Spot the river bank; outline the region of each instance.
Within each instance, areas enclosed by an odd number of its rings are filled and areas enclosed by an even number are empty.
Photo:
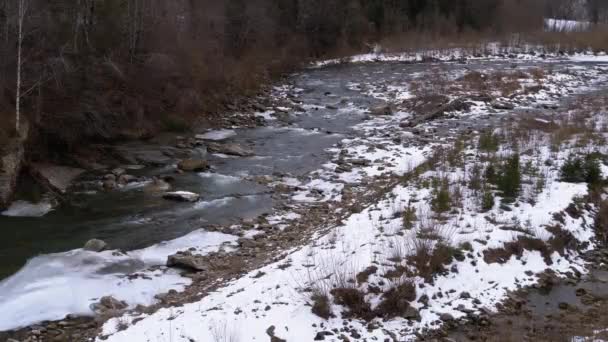
[[[284,101],[293,100],[291,109],[276,108],[275,115],[288,112],[296,125],[274,127],[272,135],[299,136],[293,140],[251,140],[260,137],[259,130],[241,132],[236,128],[236,141],[249,140],[255,156],[271,156],[273,162],[266,164],[255,157],[228,159],[224,170],[233,169],[241,163],[258,172],[239,176],[260,185],[271,185],[273,199],[280,199],[270,215],[236,219],[236,223],[219,225],[216,229],[254,239],[241,239],[211,254],[199,250],[198,262],[207,266],[208,270],[191,275],[191,283],[179,289],[186,291],[159,297],[162,303],[146,308],[139,308],[140,312],[153,312],[165,306],[191,302],[205,298],[204,294],[223,285],[226,281],[297,251],[299,247],[318,240],[324,231],[336,229],[342,219],[352,220],[351,215],[367,208],[388,193],[407,175],[425,162],[438,147],[451,144],[459,134],[474,134],[488,127],[498,126],[510,117],[511,109],[552,110],[558,98],[573,92],[592,88],[594,83],[602,80],[603,68],[554,63],[551,74],[542,77],[543,87],[539,88],[533,75],[541,62],[505,62],[495,60],[470,64],[446,63],[412,65],[408,64],[369,64],[357,66],[340,66],[308,72],[295,76],[295,83],[275,88],[274,96]],[[490,93],[508,91],[503,87],[508,75],[521,71],[516,78],[519,87],[512,89],[514,97],[498,93],[486,99],[464,88],[425,106],[416,102],[430,85],[423,84],[431,79],[435,92],[440,86],[447,90],[453,81],[471,83],[462,77],[475,72],[491,76],[497,68],[505,75],[499,90],[487,89]],[[78,334],[78,338],[95,335],[99,321],[64,321],[64,329],[47,328],[48,324],[43,325],[45,338]],[[11,335],[22,339],[41,330],[29,328]],[[412,124],[412,114],[426,118],[420,125]],[[104,335],[122,335],[112,333],[111,322],[104,327]],[[289,150],[294,146],[306,146],[307,155],[298,150]],[[221,164],[212,162],[216,173],[223,174]],[[456,99],[467,105],[453,107]],[[210,230],[210,223],[196,223]],[[238,207],[229,207],[228,212],[240,211]],[[273,114],[258,112],[258,116],[267,117]],[[268,153],[260,153],[265,145]],[[274,159],[281,151],[287,153]],[[420,83],[417,90],[412,84]],[[297,299],[291,305],[299,305]],[[323,157],[317,155],[324,150]]]

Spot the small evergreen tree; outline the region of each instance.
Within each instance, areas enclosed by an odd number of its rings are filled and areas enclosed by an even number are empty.
[[[506,201],[511,202],[515,200],[518,196],[520,191],[521,184],[521,180],[520,161],[519,156],[515,154],[508,159],[503,165],[503,170],[498,179],[498,188],[501,192],[503,197]]]

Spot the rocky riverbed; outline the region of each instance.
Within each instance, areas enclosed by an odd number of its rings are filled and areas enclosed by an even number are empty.
[[[474,135],[488,127],[500,127],[525,112],[542,120],[563,103],[562,98],[600,86],[608,70],[604,64],[581,64],[560,60],[488,59],[484,61],[421,64],[381,63],[340,66],[306,71],[275,87],[268,105],[251,113],[263,127],[251,128],[230,127],[187,135],[162,137],[152,141],[111,148],[122,157],[122,163],[84,174],[72,184],[68,201],[41,219],[3,219],[2,224],[29,227],[32,234],[58,227],[45,241],[60,241],[56,246],[34,247],[21,260],[41,252],[59,252],[84,245],[91,237],[107,241],[110,250],[98,253],[102,248],[39,256],[31,260],[20,272],[1,283],[0,307],[15,311],[14,302],[27,303],[42,312],[39,321],[57,320],[69,314],[65,320],[36,324],[27,308],[4,320],[2,327],[30,326],[5,335],[20,340],[83,340],[97,336],[128,339],[138,321],[155,312],[165,312],[177,304],[198,302],[225,285],[228,279],[263,279],[270,266],[291,272],[290,254],[312,244],[357,214],[384,199],[416,169],[428,161],[436,149],[451,144],[459,135]],[[61,278],[62,271],[77,290],[91,279],[110,285],[111,291],[58,294],[79,302],[71,307],[56,306],[47,311],[36,299],[55,288],[53,284],[21,292],[22,284],[48,284]],[[497,77],[499,89],[474,89],[475,77]],[[33,276],[35,270],[47,267],[50,262],[61,264],[58,274]],[[88,270],[87,282],[68,277],[92,262],[96,266]],[[264,329],[263,336],[285,336],[285,329]],[[114,320],[98,330],[108,318],[120,315],[130,309],[128,318]],[[127,289],[144,289],[145,295],[135,298]],[[443,92],[449,96],[428,97],[426,92]],[[154,291],[145,284],[163,279]],[[96,312],[96,318],[78,317]],[[552,69],[541,76],[536,70]]]

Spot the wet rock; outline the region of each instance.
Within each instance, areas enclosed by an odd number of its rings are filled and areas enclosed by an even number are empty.
[[[393,115],[393,110],[391,106],[387,104],[371,108],[370,109],[370,114],[377,116],[388,116]]]
[[[163,195],[163,199],[181,202],[196,202],[200,199],[200,195],[195,193],[184,191],[178,191],[174,192],[170,192]]]
[[[168,257],[167,264],[168,267],[172,267],[201,272],[207,270],[207,265],[205,261],[203,256],[199,255],[194,255],[189,252],[179,252],[175,254]]]
[[[120,301],[111,296],[104,296],[106,297],[102,297],[99,303],[101,305],[109,309],[118,310],[126,309],[128,306],[126,302],[122,301]]]
[[[445,322],[449,322],[454,320],[454,316],[448,313],[443,313],[440,315],[440,319]]]
[[[97,239],[91,239],[84,245],[83,249],[87,251],[98,252],[100,252],[106,249],[107,249],[107,244],[105,241]]]
[[[111,296],[106,296],[101,298],[99,302],[91,305],[91,309],[99,314],[106,315],[116,316],[123,312],[129,306],[126,302],[118,300]],[[67,322],[65,324],[61,324],[65,322],[60,322],[59,325],[63,327],[68,325]]]
[[[103,182],[103,189],[106,190],[112,190],[116,188],[117,186],[117,184],[115,180],[108,179]]]
[[[165,181],[161,179],[154,179],[151,183],[145,186],[143,190],[147,193],[157,193],[164,192],[168,191],[171,187],[171,185]]]
[[[335,334],[329,331],[322,331],[317,333],[314,339],[314,341],[321,341],[325,340],[325,337],[328,336],[332,336]]]
[[[135,182],[137,181],[137,177],[130,175],[126,174],[122,174],[118,179],[118,183],[121,185],[124,185]]]
[[[71,167],[48,164],[32,164],[30,167],[31,173],[45,185],[61,193],[65,193],[75,179],[79,177],[86,170]]]
[[[218,153],[235,156],[246,157],[253,156],[254,154],[253,150],[249,149],[237,144],[233,143],[224,144],[218,143],[209,143],[207,146],[208,151],[212,153]]]
[[[198,172],[207,170],[209,167],[207,161],[200,159],[185,159],[187,160],[183,160],[178,163],[178,168],[181,170],[191,172]]]
[[[425,106],[419,111],[417,113],[416,117],[415,117],[409,121],[410,127],[416,126],[422,123],[440,118],[449,112],[456,112],[465,111],[469,110],[472,105],[470,102],[467,102],[462,99],[456,99],[446,104],[438,106],[433,107]]]
[[[125,174],[126,174],[126,170],[122,168],[115,168],[117,169],[113,169],[111,172],[115,177],[119,177]]]
[[[492,108],[499,110],[513,110],[515,107],[515,105],[511,103],[500,101],[494,100],[496,101],[492,101],[491,104]]]
[[[419,312],[416,308],[409,306],[405,311],[403,315],[404,318],[414,320],[419,321],[421,320],[421,316]]]
[[[480,94],[476,94],[470,95],[468,97],[471,101],[490,102],[494,101],[493,100],[492,96],[488,95],[490,94],[481,93]]]

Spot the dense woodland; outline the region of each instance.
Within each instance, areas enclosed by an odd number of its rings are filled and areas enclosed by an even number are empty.
[[[414,36],[430,41],[434,38],[482,34],[498,37],[513,33],[532,32],[542,29],[542,17],[587,18],[597,24],[607,19],[607,0],[259,0],[0,0],[0,86],[2,90],[0,101],[1,135],[11,135],[17,105],[43,141],[68,147],[84,138],[92,140],[141,137],[161,129],[180,129],[195,116],[221,114],[227,105],[259,90],[259,86],[311,59],[362,51],[371,43],[395,37],[407,37],[397,41],[406,42]],[[21,64],[21,86],[15,87]],[[19,49],[23,58],[18,64]]]

